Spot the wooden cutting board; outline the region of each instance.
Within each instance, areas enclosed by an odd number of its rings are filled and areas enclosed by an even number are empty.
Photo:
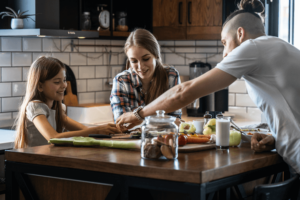
[[[205,150],[211,149],[215,148],[216,145],[215,144],[211,144],[205,143],[207,144],[187,144],[183,146],[178,148],[178,152],[180,153],[195,152]]]

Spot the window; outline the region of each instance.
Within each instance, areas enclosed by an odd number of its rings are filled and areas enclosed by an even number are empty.
[[[269,35],[277,36],[282,39],[292,44],[300,50],[300,11],[299,13],[300,7],[300,0],[265,0],[266,8],[266,13],[268,24],[266,27],[266,33]]]

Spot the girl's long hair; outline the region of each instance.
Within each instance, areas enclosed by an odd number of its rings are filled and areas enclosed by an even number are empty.
[[[16,129],[15,148],[22,148],[26,147],[28,143],[27,139],[27,131],[26,112],[26,108],[29,102],[36,100],[46,103],[46,99],[43,93],[38,91],[38,84],[43,83],[48,80],[52,79],[54,77],[59,73],[61,69],[66,69],[62,62],[55,58],[42,56],[33,62],[29,70],[28,75],[27,83],[26,92],[23,102],[19,110],[18,116],[15,122]],[[54,101],[52,109],[56,110],[56,116],[55,116],[57,127],[57,132],[62,132],[63,128],[63,124],[62,120],[63,114],[62,107],[62,103],[58,101]]]
[[[164,70],[165,66],[162,63],[161,57],[160,46],[158,42],[154,36],[148,31],[144,29],[136,29],[135,31],[131,32],[125,44],[124,50],[126,54],[129,49],[133,46],[141,47],[147,50],[153,55],[155,56],[156,60],[155,72],[154,72],[152,80],[148,91],[146,96],[145,97],[145,103],[148,104],[154,100],[166,91],[168,90],[168,75],[165,69]],[[126,64],[126,69],[130,69],[130,62],[128,58]]]

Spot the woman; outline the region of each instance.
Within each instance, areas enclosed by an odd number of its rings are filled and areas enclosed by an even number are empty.
[[[113,112],[115,122],[123,113],[135,111],[135,114],[142,107],[148,104],[170,88],[181,83],[178,71],[172,67],[164,66],[161,59],[160,47],[156,39],[149,31],[142,29],[135,29],[129,36],[125,44],[124,50],[127,56],[126,70],[116,75],[113,81],[113,86],[110,98],[111,105]],[[178,110],[168,115],[173,115],[179,118],[181,117],[181,110]],[[176,123],[180,124],[180,119],[176,119]]]

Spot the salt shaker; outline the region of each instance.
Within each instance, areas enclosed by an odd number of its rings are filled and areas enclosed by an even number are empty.
[[[208,111],[206,111],[204,115],[204,125],[206,125],[211,118],[212,120],[212,115],[208,113],[210,112]]]

